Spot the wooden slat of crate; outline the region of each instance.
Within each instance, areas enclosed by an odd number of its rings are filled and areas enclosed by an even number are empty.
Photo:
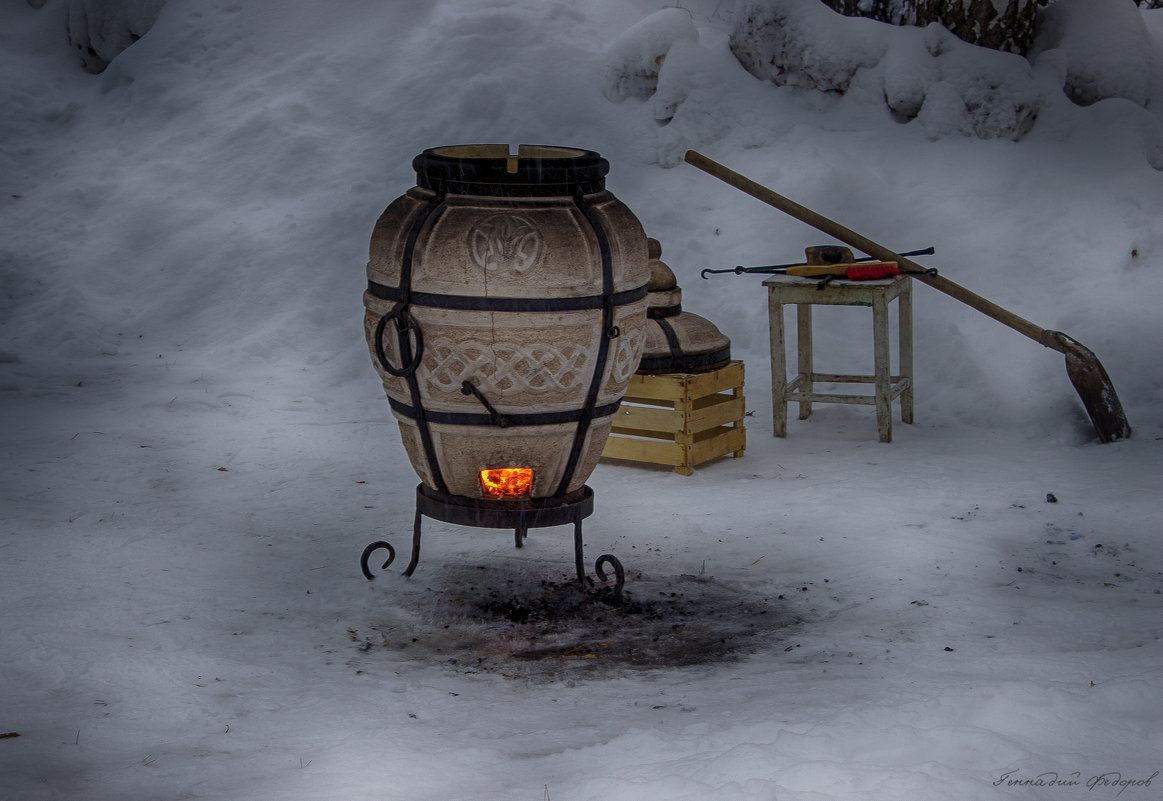
[[[632,377],[624,399],[630,402],[652,402],[660,400],[676,401],[692,397],[697,398],[732,389],[742,389],[744,375],[743,362],[735,361],[720,369],[704,373],[681,373],[650,375],[636,374]]]
[[[696,401],[693,408],[688,415],[688,428],[693,432],[699,432],[725,424],[741,421],[745,413],[745,399],[741,394],[735,395],[716,394]]]
[[[696,401],[693,408],[684,416],[681,409],[661,408],[623,403],[614,422],[614,432],[639,436],[668,436],[682,432],[694,434],[741,420],[745,412],[745,398],[741,395],[716,394]]]
[[[658,439],[637,439],[611,434],[602,453],[603,458],[617,459],[678,467],[683,464],[685,453],[672,441],[665,441]]]
[[[745,399],[742,393],[744,373],[742,362],[732,362],[725,367],[707,373],[683,373],[633,376],[602,457],[674,466],[680,474],[691,475],[694,466],[729,453],[742,457],[745,446]]]
[[[639,405],[629,405],[624,399],[614,422],[615,429],[641,429],[658,432],[674,432],[682,429],[682,412],[678,409]]]
[[[746,446],[745,429],[740,425],[736,427],[721,427],[713,432],[715,435],[695,442],[690,449],[690,460],[692,464],[697,465],[718,457],[733,453],[741,456]]]

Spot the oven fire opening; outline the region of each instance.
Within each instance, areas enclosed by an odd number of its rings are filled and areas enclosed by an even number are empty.
[[[516,499],[531,497],[534,475],[534,470],[530,468],[514,467],[485,469],[480,471],[480,480],[484,495],[489,498]]]

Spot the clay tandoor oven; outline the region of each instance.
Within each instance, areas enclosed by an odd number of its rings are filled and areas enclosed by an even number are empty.
[[[385,209],[373,231],[364,298],[367,342],[412,465],[419,477],[411,559],[404,575],[411,575],[419,559],[421,516],[466,526],[514,529],[518,548],[530,528],[573,523],[578,580],[585,584],[580,521],[593,511],[593,492],[585,483],[599,459],[623,394],[640,361],[645,335],[649,264],[647,238],[634,214],[604,187],[609,163],[595,152],[562,147],[522,146],[514,157],[506,145],[467,145],[428,149],[413,160],[418,183]],[[377,541],[366,548],[360,565],[369,579],[368,559],[378,549],[388,550],[387,568],[395,554],[388,542]],[[597,561],[598,576],[604,579],[603,564],[615,567],[620,591],[622,568],[608,553]]]

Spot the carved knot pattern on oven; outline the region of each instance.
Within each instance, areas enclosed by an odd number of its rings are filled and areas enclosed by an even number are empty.
[[[486,396],[500,396],[518,393],[540,393],[570,391],[586,384],[593,369],[588,350],[569,343],[560,349],[541,344],[483,343],[478,341],[437,338],[426,343],[423,364],[428,379],[435,389],[459,392],[463,382],[468,379]]]
[[[618,345],[615,349],[611,371],[611,380],[617,383],[628,382],[639,366],[646,335],[645,329],[641,327],[627,331],[623,331],[616,341]]]
[[[535,223],[526,217],[509,213],[497,213],[484,218],[470,228],[467,237],[470,255],[474,263],[485,270],[509,273],[523,273],[537,263],[543,251],[543,238]]]

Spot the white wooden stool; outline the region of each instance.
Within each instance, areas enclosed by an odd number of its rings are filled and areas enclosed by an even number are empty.
[[[799,419],[807,419],[811,414],[813,402],[875,405],[880,442],[892,442],[891,404],[900,397],[902,423],[913,423],[912,285],[907,275],[876,281],[831,281],[820,290],[816,279],[776,275],[762,282],[769,290],[771,369],[774,436],[787,437],[787,402],[799,402]],[[812,305],[872,306],[873,316],[874,375],[827,374],[814,372],[812,340]],[[796,377],[789,381],[787,375],[784,326],[784,307],[787,303],[797,305],[798,360]],[[890,364],[888,304],[894,299],[898,301],[899,325],[899,375],[892,375]],[[872,383],[875,390],[873,395],[816,393],[813,387],[817,383]]]

